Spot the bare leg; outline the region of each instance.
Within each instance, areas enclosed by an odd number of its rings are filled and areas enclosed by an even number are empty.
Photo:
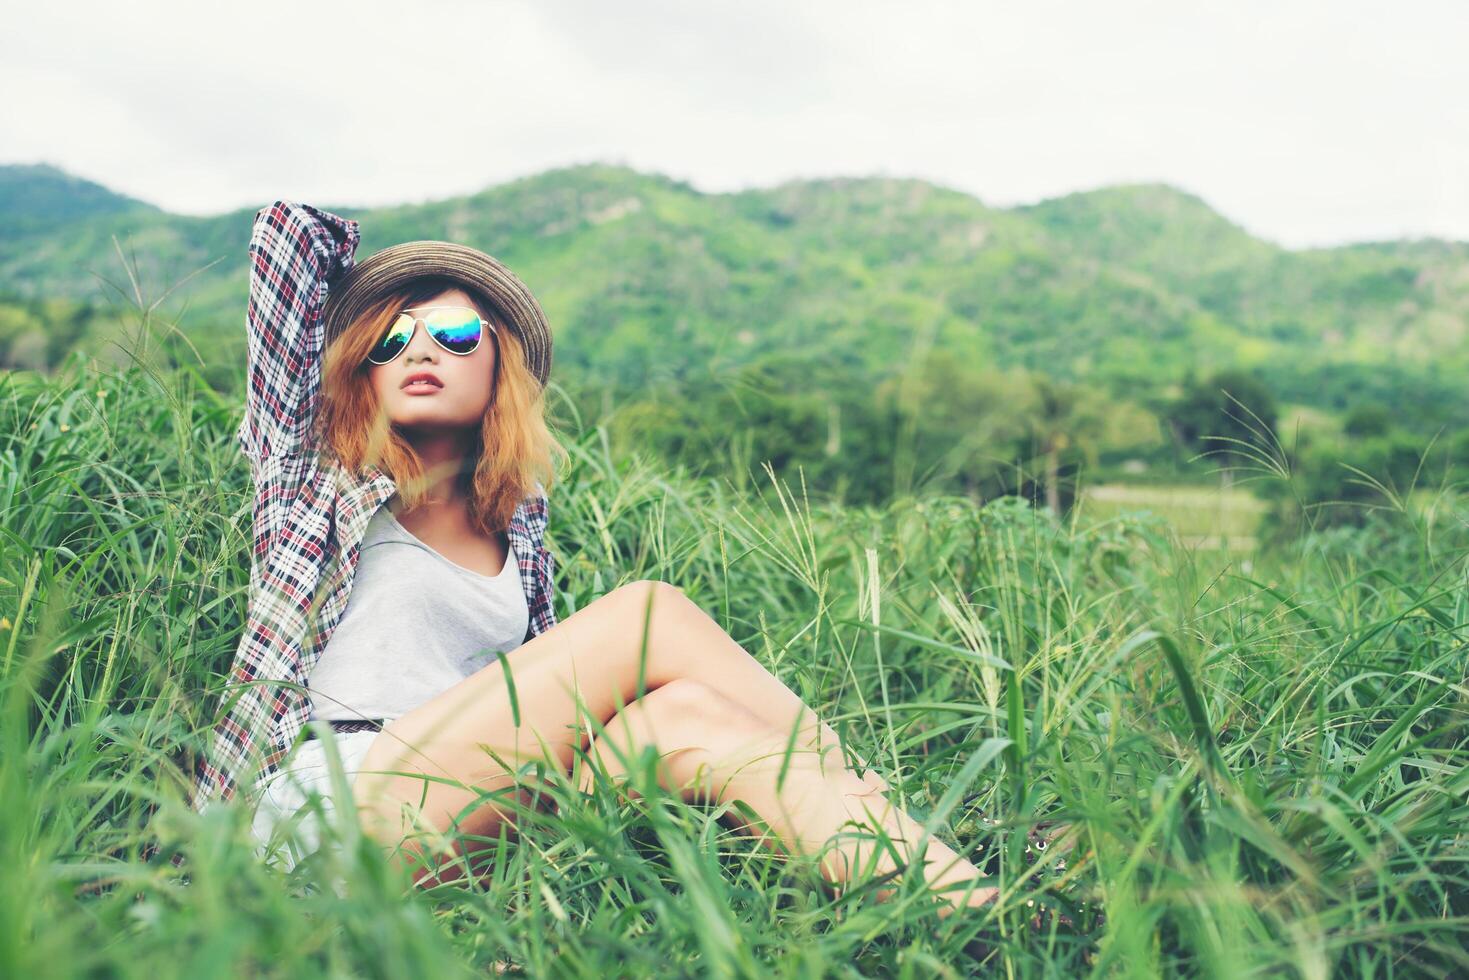
[[[786,735],[798,728],[796,747],[819,752],[824,760],[839,769],[846,769],[837,733],[792,691],[741,647],[714,619],[676,587],[664,582],[645,580],[622,587],[631,593],[636,644],[641,646],[646,636],[646,652],[639,651],[636,656],[645,656],[649,689],[676,678],[702,680]],[[891,788],[878,774],[867,769],[867,760],[853,756],[865,771],[860,778],[870,788],[886,792]]]
[[[593,742],[590,754],[602,772],[616,780],[626,773],[627,764],[649,745],[660,752],[659,783],[690,801],[714,803],[738,800],[748,803],[784,849],[804,855],[820,855],[823,878],[837,887],[867,874],[888,875],[912,863],[923,828],[850,772],[823,766],[811,753],[793,754],[786,760],[787,739],[762,719],[699,682],[674,680],[619,712]],[[929,837],[922,859],[924,877],[930,887],[946,889],[943,917],[958,907],[982,905],[992,900],[998,890],[977,885],[979,870],[937,838]],[[589,789],[600,773],[585,767],[581,775],[582,789]],[[730,812],[731,822],[745,830],[765,830]],[[885,847],[876,838],[879,827],[890,840]],[[891,887],[877,890],[879,900],[892,896]]]
[[[368,831],[386,841],[397,841],[411,828],[403,823],[403,805],[411,806],[419,826],[444,831],[485,791],[514,785],[512,768],[534,759],[554,760],[566,772],[577,750],[588,746],[590,719],[602,724],[642,694],[678,679],[702,681],[786,736],[799,724],[796,752],[813,753],[827,771],[855,779],[842,764],[835,733],[677,588],[660,582],[638,581],[612,591],[491,665],[387,725],[369,749],[355,784]],[[493,805],[480,805],[457,823],[466,834],[487,836],[506,816]],[[865,790],[885,790],[885,783],[872,774],[860,781]],[[424,782],[421,773],[453,782]],[[490,746],[505,764],[484,751]]]

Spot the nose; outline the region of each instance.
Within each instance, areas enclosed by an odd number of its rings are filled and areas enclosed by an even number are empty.
[[[404,353],[405,365],[421,362],[438,363],[438,348],[429,336],[425,325],[421,323],[416,324],[416,328]]]

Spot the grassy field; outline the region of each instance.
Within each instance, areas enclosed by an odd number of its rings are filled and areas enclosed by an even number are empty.
[[[721,823],[719,810],[684,804],[642,778],[631,796],[604,785],[585,797],[557,773],[544,773],[552,807],[525,813],[483,882],[415,892],[356,834],[290,873],[255,856],[246,813],[235,806],[197,818],[185,803],[187,761],[202,746],[242,622],[250,494],[232,436],[236,409],[188,377],[83,371],[52,379],[13,375],[0,379],[0,731],[0,976],[485,976],[1114,976],[1438,976],[1469,973],[1469,802],[1464,511],[1437,511],[1289,542],[1241,570],[1231,555],[1182,547],[1164,518],[1132,513],[1135,501],[1095,498],[1064,525],[1009,498],[983,506],[959,498],[904,499],[878,511],[808,506],[801,489],[769,481],[747,498],[607,452],[596,429],[573,435],[573,464],[553,493],[549,543],[558,556],[562,617],[624,580],[672,580],[821,713],[896,786],[905,807],[951,845],[973,855],[1003,892],[991,909],[942,919],[915,876],[892,903],[873,900],[874,883],[829,895],[809,863],[781,858]],[[1024,851],[1025,832],[1042,820],[1069,826],[1067,859]],[[175,849],[187,856],[186,877],[166,859]],[[143,859],[151,834],[165,851]]]
[[[1270,506],[1246,489],[1235,487],[1185,485],[1181,486],[1134,486],[1123,484],[1100,484],[1083,488],[1080,511],[1086,520],[1101,521],[1136,512],[1145,512],[1162,518],[1175,530],[1182,544],[1199,548],[1247,553],[1257,549],[1259,522]]]

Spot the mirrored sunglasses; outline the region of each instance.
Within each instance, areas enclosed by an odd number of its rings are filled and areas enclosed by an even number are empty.
[[[412,307],[400,312],[367,356],[368,361],[377,365],[387,364],[396,358],[410,343],[418,324],[422,322],[430,338],[439,346],[450,353],[461,356],[469,355],[477,349],[486,331],[493,331],[494,327],[471,308],[461,306]],[[414,317],[414,311],[422,312],[422,316]]]

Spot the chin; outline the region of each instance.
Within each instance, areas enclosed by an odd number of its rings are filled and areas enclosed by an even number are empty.
[[[478,428],[480,419],[466,419],[453,413],[433,410],[426,405],[423,409],[416,408],[395,412],[390,415],[390,421],[395,426],[406,429],[435,430],[466,429]]]

